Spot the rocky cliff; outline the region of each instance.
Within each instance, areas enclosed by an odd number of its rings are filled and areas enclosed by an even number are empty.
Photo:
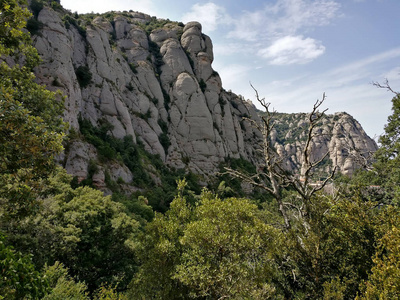
[[[138,12],[115,12],[102,15],[78,15],[64,10],[58,5],[39,10],[35,21],[38,29],[33,36],[35,46],[41,55],[43,62],[35,71],[39,81],[53,90],[61,90],[65,97],[65,111],[64,118],[71,126],[71,131],[79,134],[72,135],[62,161],[68,172],[82,179],[88,177],[90,161],[98,161],[98,149],[79,133],[82,120],[87,120],[95,127],[107,128],[107,134],[118,139],[131,136],[134,143],[140,142],[148,152],[158,155],[165,164],[176,169],[186,169],[207,177],[215,173],[219,164],[229,158],[241,158],[257,163],[255,152],[262,135],[243,119],[243,115],[258,120],[257,112],[251,102],[223,89],[220,76],[212,69],[213,47],[210,38],[202,33],[202,25],[194,21],[186,24],[157,19]],[[330,150],[330,160],[345,172],[351,173],[355,166],[348,152],[344,151],[344,142],[353,141],[362,152],[375,151],[376,145],[365,133],[357,122],[346,113],[331,116],[320,129],[323,134],[314,142],[315,156]],[[290,158],[287,165],[294,169],[300,160],[301,132],[297,141],[295,129],[301,127],[303,115],[297,114],[279,119],[282,128],[273,138],[280,152]],[[121,178],[126,184],[133,180],[132,170],[119,160],[111,159],[101,163],[92,176],[94,182],[101,187],[107,172],[115,180]]]
[[[344,112],[339,112],[332,115],[326,115],[321,121],[314,132],[314,136],[311,142],[311,161],[319,161],[328,153],[326,157],[319,166],[318,170],[322,178],[331,172],[334,166],[337,166],[340,172],[347,175],[351,175],[356,169],[365,167],[371,162],[372,154],[377,150],[377,146],[374,140],[369,137],[358,122],[350,115]],[[278,113],[274,117],[275,127],[271,135],[272,141],[280,156],[285,158],[285,167],[289,170],[295,172],[299,171],[301,167],[302,153],[308,135],[309,123],[309,114],[303,113],[286,114]]]

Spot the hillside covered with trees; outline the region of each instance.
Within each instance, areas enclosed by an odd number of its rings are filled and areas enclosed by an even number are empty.
[[[399,165],[400,95],[394,92],[393,110],[372,160],[366,160],[351,177],[336,172],[336,167],[322,168],[327,174],[317,184],[314,172],[324,162],[325,156],[313,157],[310,151],[313,139],[325,115],[318,101],[306,119],[304,143],[298,146],[303,149],[303,160],[295,173],[284,164],[274,141],[290,142],[290,135],[274,135],[274,126],[285,126],[269,109],[269,104],[259,98],[267,112],[257,120],[242,114],[242,125],[258,143],[254,149],[262,153],[256,166],[239,156],[229,159],[213,182],[199,183],[199,174],[168,166],[160,156],[146,150],[149,140],[140,143],[132,136],[118,137],[107,122],[94,126],[89,119],[76,117],[76,124],[65,118],[65,98],[61,92],[50,91],[38,83],[34,75],[41,66],[37,50],[32,46],[31,33],[40,27],[36,14],[44,7],[62,9],[57,1],[49,3],[31,0],[32,17],[25,2],[14,0],[0,0],[0,299],[396,299],[400,297],[400,251]],[[87,165],[87,173],[96,174],[103,165],[122,162],[135,172],[135,189],[130,188],[122,177],[113,180],[107,172],[103,173],[108,184],[109,196],[99,190],[93,176],[78,178],[68,174],[58,161],[77,139],[92,145],[100,154],[98,163],[93,160]],[[87,70],[77,68],[79,81],[84,85],[90,81]],[[84,36],[83,29],[71,19],[67,23],[78,28]],[[161,146],[163,123],[159,122],[159,141]],[[58,90],[56,81],[50,90]],[[145,113],[136,117],[146,119]],[[169,147],[164,134],[164,144]],[[360,159],[367,158],[360,152]]]

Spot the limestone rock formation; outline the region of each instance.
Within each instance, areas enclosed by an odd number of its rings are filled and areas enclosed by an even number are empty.
[[[319,170],[323,176],[330,173],[335,165],[341,173],[348,175],[352,175],[357,168],[363,167],[362,164],[366,162],[377,149],[377,145],[374,140],[369,137],[362,128],[360,124],[351,116],[343,111],[332,115],[328,115],[323,118],[321,123],[314,132],[314,136],[311,143],[311,153],[310,157],[312,161],[318,161],[328,154],[322,163]],[[285,160],[285,167],[290,171],[295,172],[301,169],[302,153],[307,136],[308,128],[308,114],[303,113],[291,114],[278,114],[274,117],[276,123],[273,141],[279,153]]]
[[[236,95],[223,89],[220,76],[212,69],[213,49],[211,39],[202,33],[202,27],[198,22],[180,23],[157,19],[138,12],[117,12],[100,15],[89,15],[77,16],[67,11],[44,7],[38,15],[38,21],[42,23],[42,29],[33,38],[43,62],[35,71],[39,81],[53,90],[61,90],[65,96],[65,119],[74,131],[79,132],[79,118],[89,120],[93,126],[108,125],[110,136],[120,139],[130,135],[135,143],[140,142],[149,153],[158,155],[166,165],[176,168],[184,168],[206,177],[215,173],[219,164],[228,158],[242,158],[257,163],[255,152],[261,136],[243,117],[258,119],[257,111],[251,103]],[[343,151],[343,131],[348,131],[356,147],[365,150],[374,150],[377,146],[367,136],[357,122],[346,114],[340,114],[338,120],[320,129],[332,138],[324,136],[314,141],[315,157],[328,150],[332,151],[330,159],[344,171],[350,173],[354,168],[351,159]],[[64,158],[66,170],[80,179],[86,178],[90,160],[97,160],[98,154],[94,146],[83,140],[77,139],[70,144]],[[109,172],[112,178],[128,183],[132,181],[132,172],[120,162],[112,161],[101,166],[94,177],[96,185],[103,187],[105,174]],[[291,157],[287,166],[292,167],[299,164],[299,148],[301,141],[279,144],[278,133],[275,138],[282,154]],[[301,118],[290,123],[286,141],[292,137],[290,130],[301,127]]]

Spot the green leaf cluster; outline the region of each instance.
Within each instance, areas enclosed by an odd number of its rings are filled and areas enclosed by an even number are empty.
[[[249,297],[253,299],[267,299],[275,296],[275,288],[269,284],[276,270],[276,266],[272,259],[277,250],[277,243],[280,239],[280,232],[262,221],[258,216],[258,207],[245,199],[230,198],[222,200],[206,190],[201,194],[198,204],[194,207],[188,204],[183,193],[184,182],[180,182],[178,186],[179,194],[171,204],[170,209],[165,215],[157,214],[154,220],[146,227],[146,237],[144,241],[141,259],[142,265],[132,282],[128,296],[140,299],[154,298],[173,299],[201,298],[212,299],[227,298],[238,299],[242,297]]]
[[[12,300],[23,299],[38,299],[44,296],[47,291],[48,287],[47,283],[43,275],[36,271],[30,255],[24,255],[19,252],[14,250],[12,246],[6,245],[6,240],[4,235],[0,231],[0,299]]]

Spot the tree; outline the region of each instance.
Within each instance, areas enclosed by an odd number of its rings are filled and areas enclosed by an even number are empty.
[[[45,275],[48,279],[51,291],[42,299],[45,300],[61,300],[65,299],[84,300],[90,300],[87,290],[87,286],[81,282],[76,282],[68,273],[68,269],[64,267],[65,266],[57,261],[53,266],[46,266],[45,271]]]
[[[379,222],[380,218],[373,202],[366,202],[358,196],[333,198],[325,195],[316,195],[308,209],[307,222],[310,226],[305,230],[301,222],[294,222],[292,227],[288,232],[286,236],[285,254],[281,260],[287,283],[287,296],[294,296],[300,299],[317,299],[321,298],[328,299],[336,294],[335,299],[353,299],[357,294],[360,282],[367,279],[372,263],[372,257],[375,251],[374,245],[376,241],[376,226]]]
[[[191,297],[208,297],[212,299],[237,299],[241,298],[262,299],[279,298],[272,282],[276,275],[277,271],[273,258],[277,251],[277,245],[282,238],[279,231],[261,221],[257,216],[258,210],[256,206],[245,199],[230,198],[222,200],[216,197],[209,192],[203,191],[201,198],[201,203],[195,210],[194,220],[188,224],[180,241],[183,247],[183,251],[180,264],[176,268],[176,273],[173,277],[189,287]]]
[[[41,180],[47,177],[54,168],[54,156],[62,151],[62,142],[64,126],[61,117],[63,106],[62,101],[56,99],[56,94],[35,83],[32,69],[40,62],[36,49],[31,45],[30,34],[22,28],[26,25],[26,20],[30,15],[23,1],[9,0],[0,0],[0,144],[0,225],[4,227],[10,220],[24,216],[36,208],[38,204],[36,200],[41,190]]]
[[[138,251],[138,256],[140,267],[137,273],[130,284],[128,293],[128,297],[132,299],[187,299],[189,290],[181,282],[173,277],[175,273],[175,267],[181,262],[182,246],[179,240],[182,236],[185,228],[192,218],[193,211],[188,205],[184,192],[186,184],[185,180],[178,182],[178,194],[170,204],[170,208],[164,215],[160,213],[156,213],[152,222],[148,223],[143,234],[140,239],[142,242]]]
[[[0,219],[9,222],[11,218],[25,216],[34,210],[38,203],[37,200],[38,195],[43,185],[42,179],[46,178],[54,167],[54,155],[62,150],[62,134],[50,130],[47,124],[40,117],[32,115],[19,101],[15,101],[10,94],[3,93],[3,88],[0,88],[0,202],[1,206],[0,213]]]
[[[288,229],[291,227],[288,210],[294,210],[301,218],[307,213],[306,208],[312,196],[317,192],[323,189],[328,182],[333,178],[336,168],[336,166],[323,182],[318,185],[312,185],[313,172],[318,165],[328,156],[329,152],[325,153],[320,159],[314,160],[311,159],[312,141],[316,135],[316,129],[325,115],[326,109],[321,112],[319,110],[326,98],[324,93],[322,100],[316,101],[308,118],[308,127],[307,138],[302,151],[302,164],[298,174],[294,174],[285,169],[283,165],[284,158],[279,155],[271,142],[271,134],[274,128],[273,115],[275,111],[270,111],[270,103],[266,102],[264,98],[260,99],[257,90],[251,85],[255,92],[257,100],[265,110],[266,115],[261,117],[261,122],[253,119],[243,118],[252,124],[254,128],[258,129],[262,135],[262,139],[259,151],[262,153],[262,164],[258,169],[256,174],[249,174],[229,168],[225,168],[228,174],[263,190],[272,195],[278,204],[278,208],[283,217],[285,228]],[[282,191],[286,188],[291,188],[295,190],[301,201],[296,203],[283,202]]]
[[[400,226],[400,212],[398,207],[388,206],[382,214],[382,216],[385,221],[378,229],[381,233],[381,237],[378,241],[377,250],[374,256],[373,261],[374,264],[371,270],[372,271],[367,281],[360,283],[361,295],[356,299],[361,300],[380,299],[384,300],[395,299],[400,299]]]
[[[50,287],[50,291],[42,300],[62,300],[66,299],[81,300],[88,300],[92,299],[99,300],[128,300],[123,295],[118,293],[113,287],[104,285],[100,286],[98,290],[89,297],[89,293],[86,284],[82,282],[77,282],[69,275],[68,270],[62,263],[57,262],[52,266],[45,266],[45,275],[49,283]]]
[[[6,245],[5,237],[0,231],[0,299],[5,299],[9,300],[18,299],[40,299],[46,292],[48,287],[45,279],[35,268],[30,255],[24,255],[19,252],[14,250],[12,246]]]
[[[159,298],[166,299],[208,298],[213,299],[236,298],[266,299],[272,297],[279,298],[279,293],[275,290],[272,280],[277,272],[273,258],[276,253],[281,237],[280,231],[262,222],[258,215],[258,208],[248,200],[232,198],[222,200],[206,190],[201,194],[198,205],[192,207],[186,203],[183,191],[184,182],[178,184],[180,192],[171,204],[171,208],[165,215],[157,214],[153,222],[148,224],[146,229],[147,233],[141,258],[143,263],[131,284],[128,296],[137,299]]]
[[[392,114],[388,118],[388,123],[385,127],[385,133],[380,137],[379,141],[381,145],[376,153],[375,158],[378,160],[374,166],[374,171],[378,173],[381,180],[381,184],[385,187],[387,198],[391,198],[394,201],[399,201],[400,197],[400,184],[399,186],[400,170],[399,166],[400,164],[400,95],[398,92],[392,100]]]
[[[136,263],[134,252],[135,236],[140,225],[125,213],[122,204],[112,201],[110,196],[104,196],[102,192],[88,187],[81,187],[74,190],[68,186],[63,192],[44,200],[42,213],[33,220],[33,229],[31,234],[36,241],[35,252],[36,259],[52,264],[58,261],[62,263],[68,268],[71,275],[86,283],[91,293],[103,284],[107,283],[112,285],[119,284],[118,289],[124,289],[134,274]]]

